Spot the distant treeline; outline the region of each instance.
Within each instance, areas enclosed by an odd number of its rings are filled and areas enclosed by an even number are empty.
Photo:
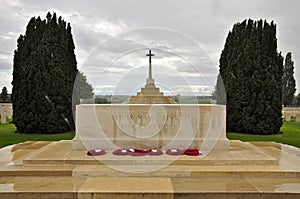
[[[96,97],[94,98],[82,99],[80,100],[80,104],[111,104],[111,101],[110,101],[105,98]]]
[[[11,103],[11,94],[7,94],[7,99],[5,100],[0,99],[0,103]]]

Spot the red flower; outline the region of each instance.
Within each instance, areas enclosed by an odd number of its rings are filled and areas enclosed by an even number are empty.
[[[168,149],[166,152],[166,154],[175,156],[178,155],[183,155],[185,151],[180,149]]]
[[[142,156],[146,155],[145,151],[142,149],[131,149],[127,150],[129,155],[134,156]]]
[[[184,150],[178,149],[169,149],[165,152],[169,155],[173,155],[174,156],[178,155],[182,155],[184,154],[190,156],[196,156],[201,155],[201,152],[197,149],[188,149]]]
[[[128,150],[124,149],[118,149],[112,152],[114,156],[115,155],[121,156],[124,155],[128,155]]]
[[[196,156],[201,155],[201,152],[197,149],[189,149],[185,150],[184,154],[190,156]]]
[[[164,152],[160,149],[149,149],[148,151],[147,149],[147,154],[153,156],[158,155],[162,155],[163,153]]]
[[[88,150],[87,155],[92,156],[98,156],[106,154],[106,151],[102,149],[96,149],[92,150]]]

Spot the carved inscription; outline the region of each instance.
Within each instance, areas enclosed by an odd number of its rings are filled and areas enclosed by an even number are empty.
[[[154,129],[158,127],[158,128],[162,129],[175,129],[179,127],[180,123],[184,120],[191,120],[191,115],[162,115],[156,116],[152,118],[149,114],[142,114],[138,113],[140,114],[114,114],[113,118],[117,125],[122,129],[126,129],[130,130],[131,129],[133,130],[137,124],[139,127],[144,127],[148,129]]]

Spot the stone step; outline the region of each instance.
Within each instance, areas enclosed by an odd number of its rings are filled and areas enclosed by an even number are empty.
[[[216,198],[220,199],[235,198],[243,198],[247,199],[260,198],[287,198],[291,199],[300,197],[300,178],[284,178],[256,177],[252,178],[238,177],[225,177],[177,178],[145,177],[97,177],[93,178],[59,177],[0,177],[0,198],[10,199],[15,198],[31,199],[34,198],[54,198],[58,199],[79,198],[145,198],[149,199],[152,198],[174,198],[178,199],[183,198]]]
[[[240,166],[196,166],[170,165],[164,168],[160,168],[152,166],[147,167],[143,166],[134,167],[130,166],[122,166],[118,167],[114,165],[110,167],[99,165],[100,166],[85,165],[83,166],[77,166],[73,171],[73,176],[84,177],[100,177],[109,176],[113,177],[128,176],[136,176],[140,177],[145,176],[151,177],[155,176],[160,177],[219,177],[283,177],[300,178],[300,170],[280,170],[279,168],[272,166],[248,166],[243,168],[242,170]]]
[[[278,163],[278,160],[269,156],[257,157],[249,156],[249,154],[244,154],[244,156],[232,158],[230,157],[226,158],[225,155],[221,159],[217,159],[212,155],[204,157],[199,156],[195,157],[189,156],[171,156],[167,155],[155,156],[141,156],[137,157],[127,156],[115,156],[111,154],[107,154],[102,156],[92,157],[86,155],[86,152],[78,152],[74,151],[76,152],[71,152],[65,156],[56,157],[52,156],[38,156],[40,155],[30,157],[23,160],[23,165],[171,165],[169,164],[176,165],[273,165]],[[56,154],[59,155],[59,153]]]
[[[281,169],[277,166],[248,166],[244,167],[236,166],[198,166],[192,165],[188,166],[178,165],[170,165],[166,167],[144,166],[129,166],[120,165],[119,167],[115,165],[111,166],[99,165],[80,165],[78,166],[6,166],[0,168],[0,176],[5,177],[12,177],[17,176],[21,177],[30,176],[65,176],[88,177],[103,177],[107,176],[116,177],[124,177],[135,176],[140,177],[144,176],[151,177],[155,176],[160,177],[225,177],[223,176],[232,177],[283,177],[300,178],[300,170],[285,170]]]
[[[174,198],[178,199],[193,198],[219,198],[217,199],[234,198],[252,199],[255,198],[270,198],[274,199],[285,198],[289,198],[295,199],[300,197],[300,178],[288,178],[266,177],[260,176],[262,177],[218,177],[184,178],[171,178],[171,180],[174,192]]]
[[[219,151],[203,152],[203,155],[197,156],[171,156],[164,153],[162,156],[148,156],[150,155],[142,156],[116,156],[112,154],[112,151],[107,151],[107,154],[100,156],[87,156],[86,151],[73,151],[71,145],[73,144],[69,141],[61,141],[59,142],[54,142],[40,149],[33,154],[23,159],[23,164],[28,166],[31,165],[171,165],[169,164],[176,165],[274,165],[278,164],[278,159],[260,150],[256,146],[246,143],[242,145],[246,150],[240,147],[239,142],[232,142],[231,151]]]
[[[231,141],[230,151],[222,153],[214,152],[198,157],[183,156],[167,165],[160,163],[153,164],[153,159],[157,158],[155,162],[166,161],[171,156],[155,156],[133,157],[129,156],[123,157],[113,156],[109,153],[101,157],[114,164],[103,164],[103,161],[86,155],[86,151],[72,151],[70,140],[50,143],[26,143],[5,148],[0,150],[0,198],[10,199],[15,198],[23,198],[27,199],[36,198],[143,198],[244,198],[300,198],[300,171],[299,150],[279,144],[269,143],[242,143],[238,141]],[[127,164],[117,164],[117,159],[127,162]],[[211,163],[203,166],[199,162]],[[130,164],[129,158],[133,159]],[[231,162],[236,164],[227,165]]]
[[[50,143],[53,144],[52,142],[46,141],[38,141],[34,142],[32,141],[28,141],[26,142],[8,146],[0,149],[0,166],[3,166],[8,164],[11,165],[23,165],[23,159],[33,155],[41,150]]]
[[[0,176],[3,177],[14,177],[39,176],[72,176],[73,174],[73,169],[76,167],[72,166],[42,166],[44,167],[38,166],[32,166],[28,167],[18,166],[3,166],[5,167],[0,167]]]

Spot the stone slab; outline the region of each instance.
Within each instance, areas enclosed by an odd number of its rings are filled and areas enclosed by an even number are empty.
[[[45,176],[43,177],[50,176],[72,176],[75,166],[27,166],[3,166],[5,167],[0,167],[0,176],[5,177],[9,177],[28,176]]]
[[[105,193],[110,193],[114,192],[121,193],[158,193],[171,194],[172,197],[173,189],[172,184],[169,178],[164,178],[156,177],[158,178],[150,177],[100,177],[98,178],[88,178],[83,185],[79,190],[83,192],[86,191],[91,191]],[[97,184],[99,186],[94,186]]]
[[[7,123],[7,118],[12,118],[13,111],[12,110],[12,104],[10,103],[0,103],[0,110],[1,122],[2,124]]]
[[[86,155],[86,151],[75,151],[71,149],[72,141],[61,141],[50,144],[23,160],[23,165],[110,165],[114,166],[119,165],[117,168],[123,167],[123,165],[132,165],[137,166],[142,165],[153,165],[157,168],[161,168],[165,165],[234,165],[273,165],[278,163],[278,159],[275,158],[262,151],[257,147],[248,143],[244,143],[237,141],[232,141],[231,146],[229,151],[212,151],[196,157],[190,156],[170,156],[166,154],[159,156],[143,156],[139,157],[125,156],[116,156],[112,154],[112,151],[107,151],[107,155],[90,157]]]
[[[286,112],[285,115],[285,120],[286,122],[290,122],[291,120],[291,118],[293,114],[288,112]]]
[[[179,178],[135,177],[115,177],[111,178],[107,177],[95,178],[54,177],[29,177],[7,178],[0,177],[0,197],[9,199],[12,198],[99,198],[250,198],[299,198],[300,191],[299,188],[300,183],[299,179],[291,178],[240,178],[220,177],[216,178],[212,177],[200,178]]]
[[[3,124],[7,123],[7,117],[5,112],[1,112],[0,114],[1,118],[1,124]]]
[[[268,180],[271,178],[261,177],[260,178],[254,177],[248,177],[247,180],[256,187],[262,192],[267,192],[286,193],[298,193],[299,195],[300,189],[300,178],[273,178],[272,180]]]
[[[0,197],[4,198],[30,198],[28,194],[30,194],[32,198],[72,198],[72,196],[75,198],[163,198],[173,198],[173,188],[170,179],[166,178],[109,178],[105,177],[101,178],[83,178],[61,177],[30,177],[8,178],[10,179],[0,177]]]
[[[296,115],[296,122],[300,122],[300,112],[297,112]]]
[[[151,105],[141,104],[134,104],[122,105],[78,105],[76,111],[76,135],[73,141],[73,150],[86,150],[86,148],[93,148],[99,146],[108,150],[114,150],[119,148],[199,148],[204,151],[216,150],[223,151],[228,150],[229,146],[229,141],[226,137],[226,113],[225,106],[217,105],[189,105],[167,104],[155,104]]]
[[[86,161],[85,157],[92,158],[87,156],[83,151],[72,151],[72,141],[53,142],[42,147],[42,143],[30,142],[7,147],[0,149],[0,160],[15,153],[19,153],[18,157],[4,166],[0,166],[0,198],[31,198],[110,198],[224,198],[300,198],[300,192],[300,149],[272,142],[262,142],[246,143],[238,141],[231,141],[229,152],[235,155],[221,157],[223,152],[213,151],[205,157],[211,160],[219,160],[219,164],[227,158],[245,159],[238,165],[218,164],[214,165],[188,164],[194,157],[182,157],[186,164],[171,164],[156,171],[144,173],[131,173],[118,171],[105,165],[85,165],[81,164],[75,165],[47,165],[43,164],[31,165],[13,165],[16,162],[36,157],[41,160],[46,157],[47,151],[50,158],[56,158],[59,153],[52,151],[70,150],[65,154],[64,163],[69,160],[76,161]],[[250,159],[270,157],[277,160],[266,164],[249,164],[246,156]],[[24,154],[26,150],[34,150],[28,154]],[[139,165],[143,171],[142,167],[147,167],[153,165]],[[134,157],[138,160],[145,157]],[[130,168],[134,165],[124,165]]]
[[[137,173],[138,168],[135,173],[124,172],[119,170],[102,165],[97,166],[93,165],[82,165],[80,166],[76,166],[73,172],[73,176],[80,177],[84,177],[88,176],[93,177],[101,177],[105,176],[118,177],[123,176],[127,177],[131,176],[142,177],[148,176],[149,177],[157,176],[158,177],[191,177],[195,178],[212,177],[285,177],[300,178],[300,171],[287,170],[283,170],[278,167],[272,166],[243,166],[205,166],[191,165],[187,166],[179,165],[170,165],[161,169],[150,172],[145,172]],[[122,167],[124,170],[129,171],[132,169],[128,165],[127,168]],[[145,168],[140,167],[139,171],[145,170]]]

